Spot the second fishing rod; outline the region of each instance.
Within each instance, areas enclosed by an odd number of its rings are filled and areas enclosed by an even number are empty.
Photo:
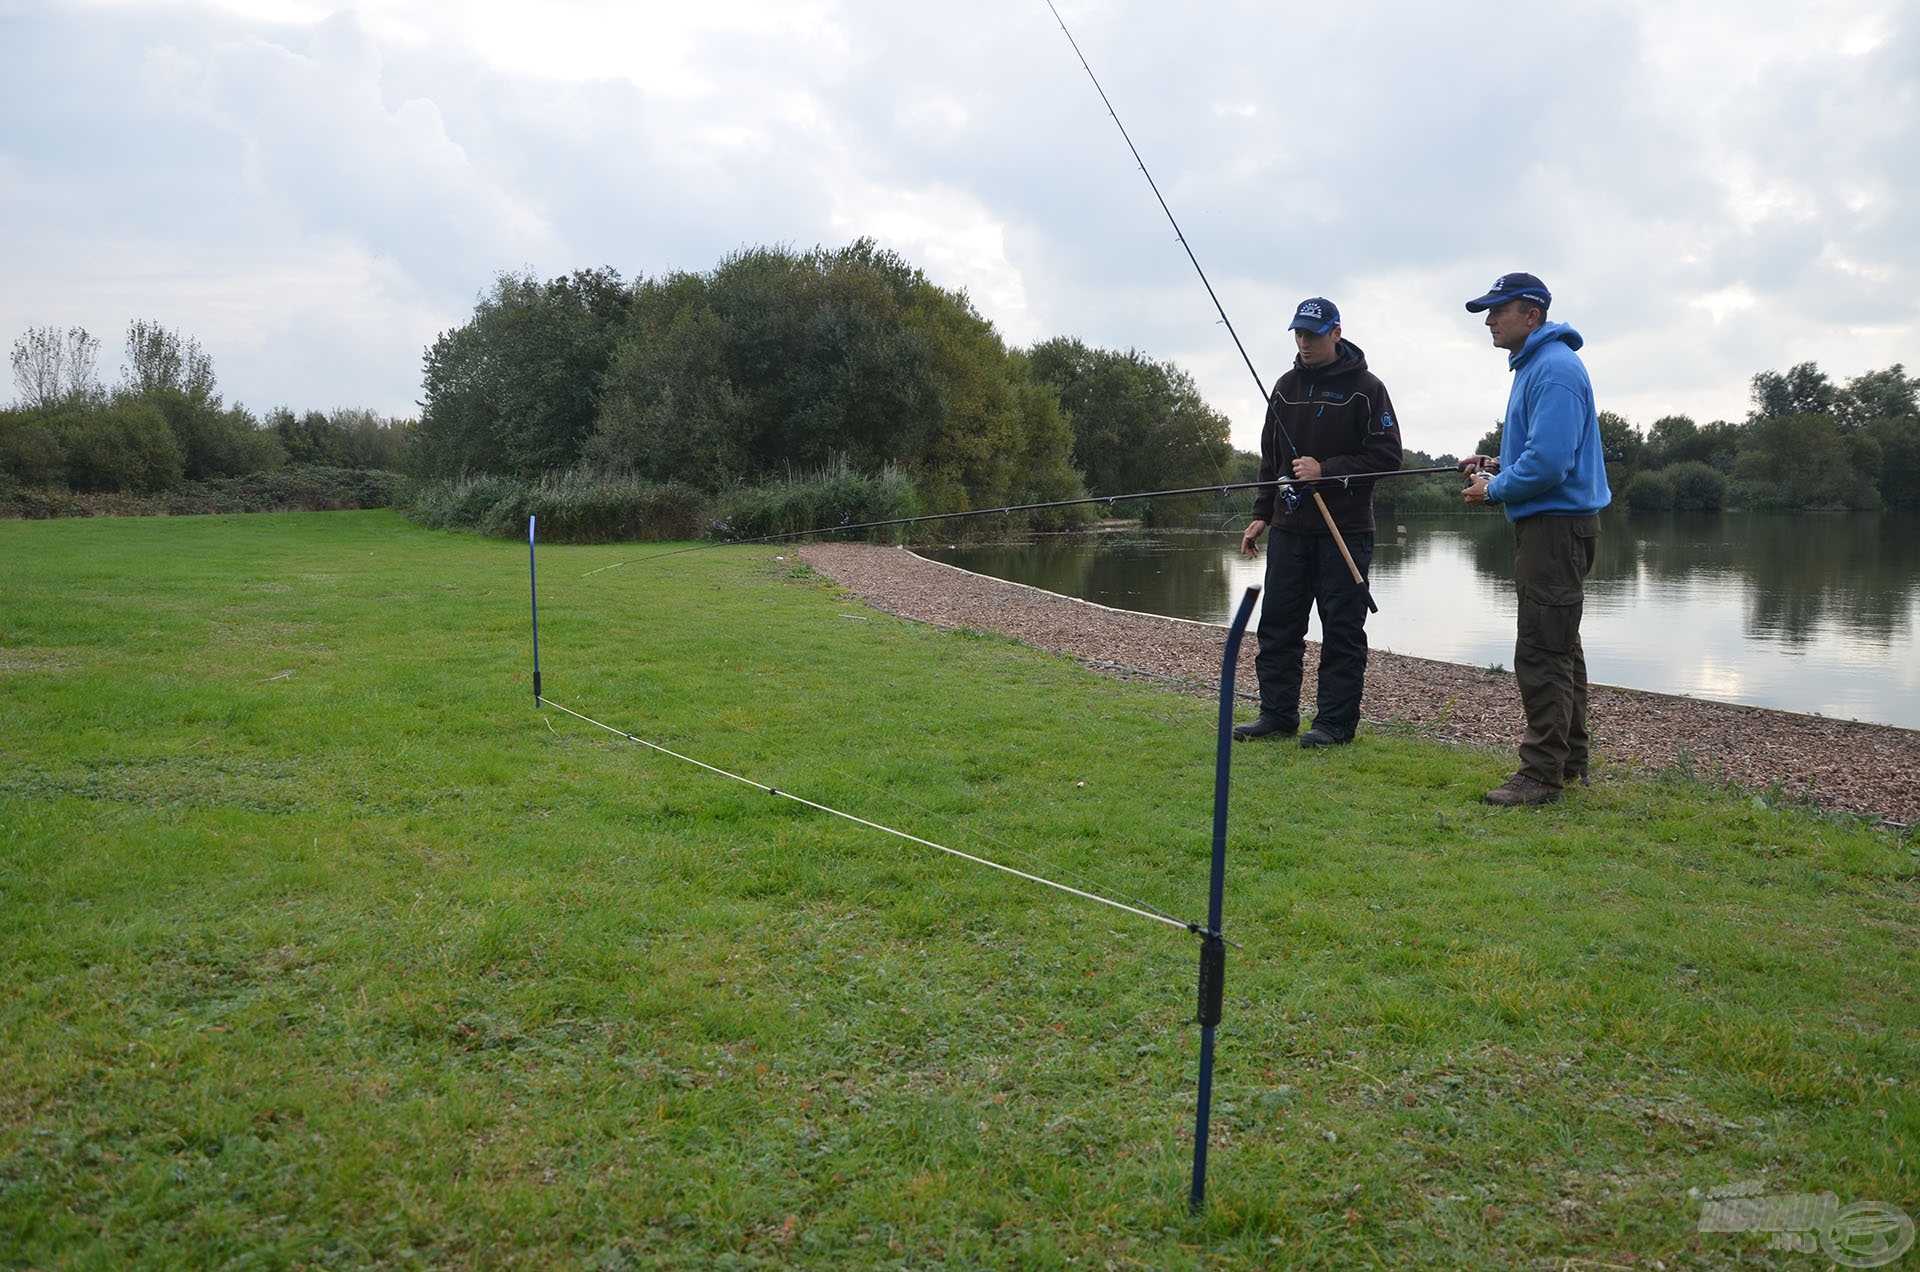
[[[1304,458],[1275,408],[1272,392],[1255,367],[1210,281],[1134,143],[1052,0],[1047,0],[1048,6],[1085,70],[1174,231],[1181,245],[1268,406],[1267,413],[1287,451],[1290,464]],[[1357,564],[1325,500],[1317,487],[1309,487],[1313,502],[1370,612],[1379,612],[1365,577]]]

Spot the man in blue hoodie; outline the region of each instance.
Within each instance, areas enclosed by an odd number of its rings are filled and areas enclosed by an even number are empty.
[[[1577,353],[1585,341],[1572,327],[1546,319],[1552,296],[1542,281],[1530,273],[1501,275],[1485,295],[1465,303],[1469,313],[1484,312],[1494,346],[1507,351],[1514,376],[1504,421],[1499,457],[1472,455],[1460,463],[1471,480],[1463,495],[1468,505],[1500,504],[1514,529],[1518,624],[1514,666],[1528,723],[1519,748],[1520,770],[1484,798],[1487,803],[1506,806],[1554,803],[1567,782],[1585,781],[1590,760],[1586,713],[1588,685],[1580,635],[1585,579],[1595,561],[1600,511],[1610,503],[1597,411],[1589,376]]]

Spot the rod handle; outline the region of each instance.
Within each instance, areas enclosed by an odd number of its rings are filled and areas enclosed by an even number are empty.
[[[1362,590],[1369,611],[1378,613],[1378,607],[1372,597],[1366,581],[1356,564],[1341,533],[1338,529],[1322,496],[1316,487],[1311,494],[1354,581]]]

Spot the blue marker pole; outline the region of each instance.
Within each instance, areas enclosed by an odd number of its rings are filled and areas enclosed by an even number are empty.
[[[1229,629],[1222,667],[1216,765],[1213,837],[1208,926],[1202,937],[1198,985],[1198,1022],[1202,1029],[1190,1210],[1195,1215],[1203,1210],[1216,1025],[1221,1021],[1224,990],[1225,943],[1222,932],[1235,677],[1240,647],[1260,586],[1248,587]]]
[[[533,692],[537,706],[542,700],[541,676],[539,662],[537,603],[537,574],[535,560],[535,544],[536,518],[530,515],[528,532],[530,584],[532,601]]]

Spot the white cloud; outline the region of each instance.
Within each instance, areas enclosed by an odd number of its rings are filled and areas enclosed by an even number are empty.
[[[1758,302],[1751,288],[1741,284],[1737,284],[1695,297],[1687,303],[1706,311],[1716,326],[1734,313],[1753,309]]]
[[[1262,413],[1258,392],[1084,72],[1044,6],[905,6],[862,0],[514,4],[371,0],[348,13],[288,0],[118,0],[0,11],[0,117],[35,122],[0,133],[0,325],[79,320],[98,332],[140,315],[202,329],[226,386],[251,401],[405,403],[417,396],[421,343],[463,316],[500,269],[705,269],[744,245],[836,245],[869,235],[971,299],[1016,344],[1061,333],[1182,363],[1251,445]],[[1742,417],[1751,374],[1813,357],[1838,380],[1898,361],[1920,365],[1920,170],[1920,17],[1895,0],[1794,0],[1483,11],[1364,0],[1336,9],[1240,5],[1174,9],[1137,0],[1103,0],[1062,10],[1266,379],[1292,357],[1285,316],[1305,294],[1333,295],[1400,405],[1410,444],[1431,452],[1469,448],[1505,404],[1505,365],[1460,303],[1506,269],[1533,269],[1556,289],[1555,314],[1582,330],[1602,403],[1644,423],[1677,409],[1704,419]],[[1281,49],[1354,50],[1333,94],[1304,99],[1275,61]],[[332,376],[309,377],[302,344],[331,350]]]
[[[845,191],[829,217],[833,233],[846,241],[867,235],[921,268],[938,286],[967,292],[977,308],[992,314],[1003,337],[1013,344],[1029,344],[1055,333],[1045,330],[1029,311],[1022,275],[1006,257],[1005,226],[972,196],[950,189],[904,190],[867,187]]]

